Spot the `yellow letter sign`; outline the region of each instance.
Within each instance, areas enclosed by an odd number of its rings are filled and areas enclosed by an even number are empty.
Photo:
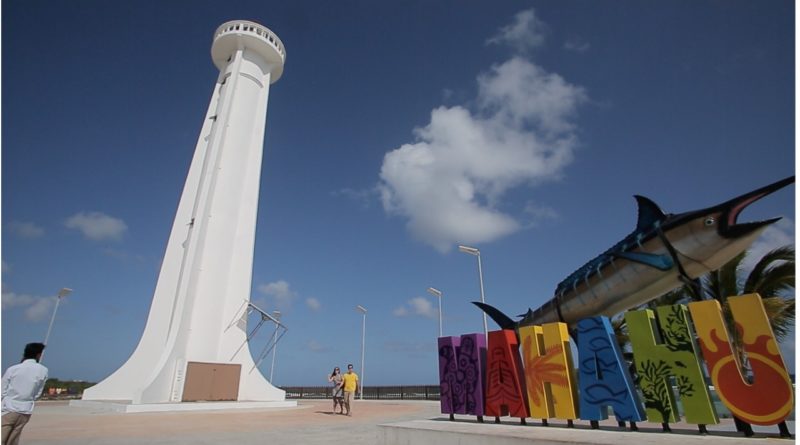
[[[565,323],[555,322],[537,326],[524,326],[519,328],[519,332],[523,355],[528,399],[531,417],[544,419],[555,418],[566,420],[576,420],[578,416],[574,369],[571,356],[569,334]]]

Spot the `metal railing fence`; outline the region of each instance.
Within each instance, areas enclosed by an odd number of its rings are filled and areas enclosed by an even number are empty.
[[[371,400],[440,400],[440,389],[439,385],[401,385],[399,386],[365,386],[363,389],[363,398]],[[286,392],[286,399],[328,399],[332,398],[332,388],[329,386],[301,386],[299,387],[279,387]]]

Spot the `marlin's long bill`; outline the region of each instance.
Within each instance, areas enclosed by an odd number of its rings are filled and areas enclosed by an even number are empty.
[[[581,319],[599,315],[611,316],[641,305],[709,272],[717,270],[749,247],[767,226],[781,219],[775,218],[754,222],[738,223],[737,218],[747,206],[795,182],[796,177],[792,176],[707,208],[675,214],[664,213],[654,201],[642,196],[635,196],[639,209],[636,227],[633,232],[571,274],[557,286],[554,297],[534,311],[528,310],[517,323],[492,306],[475,303],[504,329],[511,329],[517,326],[561,321],[572,325]]]

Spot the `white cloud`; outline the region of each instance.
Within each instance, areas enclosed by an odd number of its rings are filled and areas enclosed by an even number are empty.
[[[795,244],[795,222],[788,218],[784,218],[769,226],[764,230],[759,238],[751,245],[745,258],[742,263],[742,267],[749,273],[758,261],[768,252],[782,246]]]
[[[251,303],[261,310],[266,310],[268,303],[266,299],[266,298],[261,297],[257,297],[255,298],[251,298]]]
[[[557,74],[547,72],[542,68],[522,58],[515,57],[500,65],[492,67],[491,71],[478,77],[479,91],[478,101],[485,109],[494,113],[489,123],[496,125],[488,129],[501,131],[500,136],[517,136],[512,131],[520,132],[522,137],[535,139],[529,143],[547,144],[539,149],[546,154],[556,155],[561,152],[559,145],[574,142],[574,125],[571,121],[578,105],[587,98],[583,88],[571,85]],[[537,131],[525,132],[530,127]],[[509,141],[513,143],[524,143],[521,141]]]
[[[143,255],[135,254],[130,253],[126,251],[108,247],[100,250],[103,254],[121,261],[136,261],[143,262],[147,260]]]
[[[37,300],[30,306],[25,310],[25,316],[27,320],[32,321],[40,321],[45,319],[51,314],[55,299],[51,298],[42,298]]]
[[[293,298],[293,293],[290,289],[289,283],[283,280],[277,281],[266,284],[258,285],[258,290],[268,296],[271,296],[281,300],[289,299]]]
[[[385,155],[381,170],[379,187],[385,212],[408,218],[407,228],[413,236],[444,253],[457,243],[475,244],[491,241],[518,231],[523,226],[514,217],[499,210],[499,202],[505,192],[514,187],[559,178],[564,167],[572,161],[577,138],[572,120],[577,108],[587,98],[584,90],[567,82],[557,74],[549,73],[529,61],[515,57],[479,76],[478,85],[477,110],[472,112],[461,106],[441,107],[432,110],[430,124],[414,130],[418,142],[403,145]]]
[[[42,237],[44,234],[44,228],[37,226],[35,223],[29,222],[12,221],[7,224],[8,229],[13,233],[23,238],[28,238],[30,239]]]
[[[590,47],[589,43],[577,37],[571,37],[563,43],[563,48],[567,50],[576,52],[581,53],[586,52]]]
[[[319,311],[321,308],[321,304],[318,299],[317,299],[313,297],[308,297],[305,302],[307,307],[313,311]]]
[[[525,204],[524,212],[529,218],[528,226],[533,227],[544,221],[552,221],[560,219],[557,211],[549,207],[538,204],[532,201],[530,201]]]
[[[448,88],[444,88],[442,91],[442,100],[447,101],[454,96],[455,92],[452,90]]]
[[[55,297],[45,297],[33,296],[25,294],[18,294],[14,292],[2,291],[2,309],[7,310],[17,308],[24,308],[25,319],[33,322],[40,321],[46,318],[52,310],[55,301]]]
[[[487,44],[506,44],[518,51],[525,52],[540,46],[544,43],[545,35],[547,31],[547,26],[537,18],[533,8],[519,12],[515,16],[512,23],[501,28],[494,36],[487,40]]]
[[[394,316],[401,317],[407,316],[409,313],[407,308],[403,306],[395,308],[392,312]]]
[[[393,315],[400,317],[411,315],[415,315],[433,319],[438,316],[438,310],[434,307],[430,300],[422,297],[414,297],[406,303],[406,305],[399,307],[393,310]]]
[[[415,297],[408,302],[413,309],[416,314],[424,317],[431,318],[435,318],[439,315],[437,309],[434,309],[431,301],[425,298],[421,297]]]
[[[127,230],[127,226],[123,220],[105,214],[100,212],[80,212],[65,220],[65,227],[78,230],[88,239],[96,241],[105,240],[119,240]]]
[[[17,294],[13,292],[2,291],[2,309],[8,309],[23,306],[27,306],[33,303],[36,299],[42,297],[34,297],[29,295],[21,294]]]
[[[380,193],[376,188],[364,189],[343,188],[333,192],[330,194],[335,197],[343,197],[359,204],[363,208],[369,208],[372,203],[374,198]]]
[[[298,295],[290,288],[290,284],[284,280],[280,280],[257,286],[257,290],[271,299],[275,306],[282,308],[287,308],[295,298]]]

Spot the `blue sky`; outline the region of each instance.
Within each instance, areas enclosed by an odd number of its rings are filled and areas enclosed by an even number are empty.
[[[217,73],[210,59],[211,36],[217,26],[230,19],[250,19],[271,28],[288,50],[284,75],[270,90],[251,299],[267,310],[281,309],[289,331],[279,346],[275,375],[277,385],[321,385],[333,365],[359,364],[361,324],[355,305],[367,307],[366,384],[436,384],[436,301],[424,291],[430,285],[443,291],[444,334],[455,335],[482,330],[481,313],[468,302],[479,298],[476,260],[454,249],[460,242],[481,248],[487,302],[513,315],[546,302],[560,280],[634,229],[636,216],[634,193],[648,196],[670,213],[709,206],[794,173],[794,7],[791,1],[557,2],[307,2],[123,2],[35,0],[2,4],[2,369],[18,361],[23,343],[43,340],[56,292],[64,286],[75,290],[60,306],[45,362],[55,377],[98,381],[120,366],[135,348],[144,326],[173,217]],[[784,216],[753,247],[759,252],[795,241],[794,185],[746,209],[742,221]],[[267,331],[253,339],[253,351],[262,349]]]

